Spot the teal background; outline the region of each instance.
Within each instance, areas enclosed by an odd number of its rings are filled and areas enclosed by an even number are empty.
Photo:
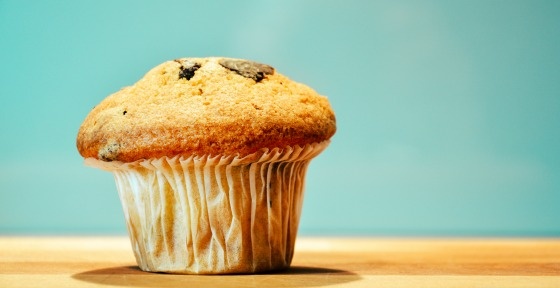
[[[93,106],[122,87],[133,84],[151,68],[164,61],[187,56],[224,56],[253,59],[274,66],[278,71],[328,96],[337,114],[338,130],[329,149],[313,161],[309,171],[300,233],[306,235],[389,235],[560,236],[560,16],[560,1],[144,1],[22,1],[0,0],[0,234],[126,234],[123,215],[111,173],[85,167],[74,145],[78,127]]]

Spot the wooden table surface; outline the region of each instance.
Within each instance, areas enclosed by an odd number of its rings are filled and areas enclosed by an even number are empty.
[[[0,287],[92,287],[96,286],[139,287],[374,287],[560,287],[560,239],[447,239],[439,238],[429,239],[407,238],[298,238],[292,268],[282,273],[251,275],[209,276],[175,275],[141,272],[136,266],[128,238],[124,237],[4,237],[0,238]]]

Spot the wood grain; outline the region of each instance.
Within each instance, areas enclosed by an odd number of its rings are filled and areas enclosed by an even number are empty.
[[[364,287],[560,287],[560,239],[442,239],[334,238],[298,238],[292,266],[289,270],[277,273],[250,275],[207,276],[147,273],[138,269],[127,237],[0,237],[0,287],[95,287],[99,286],[136,287]]]

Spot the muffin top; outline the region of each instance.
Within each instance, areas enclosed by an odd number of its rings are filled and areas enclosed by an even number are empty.
[[[327,99],[305,85],[293,81],[277,72],[270,66],[246,60],[212,57],[208,58],[182,58],[160,64],[151,70],[133,86],[126,87],[106,98],[90,112],[80,127],[77,138],[77,149],[84,158],[92,157],[104,161],[132,162],[137,160],[182,155],[233,155],[244,156],[266,148],[271,149],[297,145],[301,146],[328,140],[336,131],[335,116]]]

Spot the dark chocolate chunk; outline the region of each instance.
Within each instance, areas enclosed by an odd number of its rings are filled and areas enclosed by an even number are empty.
[[[270,75],[274,74],[274,68],[268,65],[246,60],[226,59],[228,58],[219,60],[219,64],[228,69],[231,70],[244,77],[253,79],[257,82],[261,81],[266,75]]]
[[[120,146],[118,143],[114,142],[109,142],[102,148],[98,151],[98,158],[101,160],[110,162],[116,160],[119,153]]]
[[[174,61],[178,63],[181,65],[179,75],[179,79],[183,78],[187,80],[190,80],[194,75],[196,70],[198,70],[201,66],[201,65],[195,62],[188,60],[176,60]]]

